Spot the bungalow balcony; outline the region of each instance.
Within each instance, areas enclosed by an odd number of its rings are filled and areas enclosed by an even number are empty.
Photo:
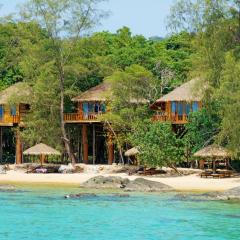
[[[170,115],[166,114],[157,114],[152,117],[152,121],[167,122],[171,122],[173,124],[186,124],[188,121],[188,115],[186,114],[181,115],[175,114]]]
[[[5,113],[5,114],[0,116],[0,126],[14,126],[15,124],[19,124],[20,120],[20,115],[18,113],[14,115],[12,115],[9,113]]]
[[[64,119],[65,123],[88,123],[93,122],[97,123],[102,121],[98,118],[104,113],[100,112],[90,112],[86,113],[82,112],[77,112],[79,113],[65,113],[64,115]]]

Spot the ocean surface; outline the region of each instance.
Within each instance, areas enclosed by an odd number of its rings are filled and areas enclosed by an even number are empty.
[[[21,187],[20,191],[12,192],[0,192],[0,240],[22,240],[26,239],[33,240],[114,240],[122,239],[127,240],[191,240],[232,239],[236,240],[240,239],[240,203],[234,202],[193,201],[179,199],[174,193],[168,194],[132,194],[128,197],[119,197],[110,192],[98,193],[96,197],[92,196],[86,197],[79,199],[64,199],[65,194],[81,192],[79,189],[63,188],[27,188]]]

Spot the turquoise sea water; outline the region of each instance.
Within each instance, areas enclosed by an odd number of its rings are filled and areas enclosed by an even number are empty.
[[[0,192],[0,240],[20,240],[24,239],[35,240],[110,240],[116,240],[120,239],[129,240],[151,240],[155,239],[170,240],[231,239],[237,240],[240,239],[240,203],[211,202],[203,201],[184,201],[174,197],[174,194],[131,194],[130,197],[122,197],[114,196],[110,193],[105,193],[95,197],[87,197],[80,199],[64,199],[63,196],[68,193],[79,191],[75,189],[50,189],[44,188],[38,189],[34,188],[27,191],[13,192]]]

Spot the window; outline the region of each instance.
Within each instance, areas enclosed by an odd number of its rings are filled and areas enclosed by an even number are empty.
[[[186,115],[189,115],[191,110],[191,106],[188,102],[186,105]]]
[[[3,119],[4,113],[4,109],[3,105],[0,105],[0,119]]]
[[[101,110],[104,114],[106,111],[106,104],[104,103],[102,104],[101,105]]]
[[[178,115],[182,116],[183,114],[183,104],[184,103],[180,102],[178,104]]]
[[[176,102],[171,102],[171,111],[174,115],[176,113],[176,109],[177,105]]]
[[[192,110],[193,112],[197,112],[198,110],[198,102],[193,102],[192,105]]]
[[[83,103],[83,112],[87,114],[89,110],[88,105],[88,103]]]
[[[17,115],[17,111],[16,106],[11,106],[10,112],[11,114],[11,116],[16,116]]]

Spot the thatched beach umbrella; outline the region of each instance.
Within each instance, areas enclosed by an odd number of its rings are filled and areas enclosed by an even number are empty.
[[[134,147],[130,149],[125,152],[125,156],[128,157],[137,155],[139,152],[137,148],[135,147]]]
[[[43,165],[45,158],[45,156],[48,155],[61,155],[61,153],[55,149],[45,144],[41,143],[39,144],[38,144],[28,149],[23,152],[24,155],[36,155],[40,156],[41,165],[42,163]]]
[[[200,150],[193,155],[196,157],[207,158],[212,160],[213,162],[213,170],[215,173],[216,169],[215,163],[216,159],[226,159],[230,158],[231,155],[228,150],[220,146],[216,145],[210,145]]]

